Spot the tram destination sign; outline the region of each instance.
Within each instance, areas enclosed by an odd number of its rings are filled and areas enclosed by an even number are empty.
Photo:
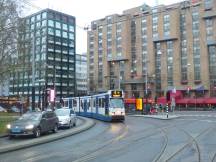
[[[111,91],[111,97],[115,98],[116,97],[122,97],[122,91]]]

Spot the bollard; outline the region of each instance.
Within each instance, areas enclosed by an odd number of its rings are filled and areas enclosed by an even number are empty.
[[[168,107],[169,109],[168,105],[167,103],[166,110],[167,119],[169,115],[168,114]]]

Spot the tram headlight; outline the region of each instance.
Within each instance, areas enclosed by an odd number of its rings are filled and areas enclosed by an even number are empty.
[[[110,112],[110,115],[113,116],[115,115],[115,112]]]

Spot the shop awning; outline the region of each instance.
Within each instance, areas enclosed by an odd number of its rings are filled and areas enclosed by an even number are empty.
[[[195,87],[194,86],[194,90],[198,91],[202,91],[206,90],[204,86],[205,85],[199,85]]]
[[[216,104],[216,98],[206,98],[205,101],[206,104]]]
[[[180,99],[176,100],[176,104],[188,104],[188,103],[190,99],[188,98],[182,98],[184,99]]]

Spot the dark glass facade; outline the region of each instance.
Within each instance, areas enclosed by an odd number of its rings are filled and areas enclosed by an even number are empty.
[[[16,69],[11,73],[10,82],[10,95],[20,95],[28,97],[31,102],[32,86],[32,66],[33,58],[35,61],[35,97],[36,103],[41,104],[44,99],[48,97],[49,89],[56,89],[56,101],[59,101],[61,97],[71,96],[75,95],[75,53],[76,48],[75,35],[75,17],[59,12],[50,9],[46,9],[22,19],[25,23],[25,31],[20,33],[21,42],[19,46],[21,47],[19,53],[18,58],[18,62],[21,66],[20,65],[21,69]]]

